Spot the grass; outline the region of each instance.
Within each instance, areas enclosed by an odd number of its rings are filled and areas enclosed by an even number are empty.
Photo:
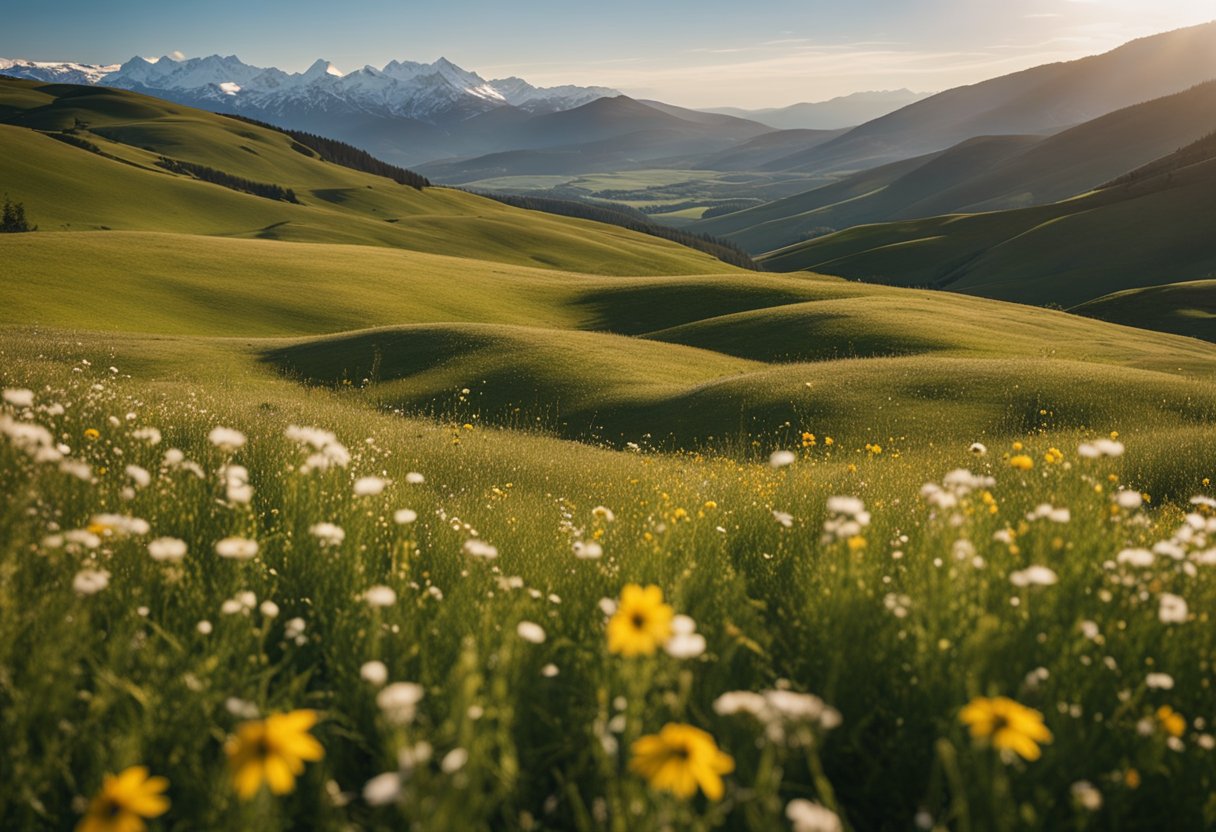
[[[1095,432],[1058,426],[1049,412],[1019,434],[1036,467],[1025,473],[1009,468],[1007,442],[976,460],[963,444],[913,435],[875,450],[824,435],[855,420],[858,411],[801,425],[817,432],[785,470],[714,454],[625,453],[482,425],[459,400],[441,422],[375,413],[356,396],[309,390],[260,372],[224,342],[15,333],[5,337],[3,385],[32,384],[37,407],[62,402],[66,411],[7,412],[49,426],[94,473],[83,483],[5,443],[0,471],[13,500],[4,516],[4,718],[8,778],[0,802],[11,825],[68,827],[105,772],[141,763],[170,780],[168,826],[287,828],[306,817],[313,828],[604,828],[776,827],[789,799],[813,797],[858,829],[906,826],[921,812],[942,828],[1013,828],[1203,826],[1213,781],[1205,661],[1216,645],[1206,618],[1215,585],[1195,539],[1181,562],[1159,555],[1151,569],[1102,565],[1122,549],[1170,537],[1183,515],[1166,495],[1203,492],[1216,464],[1211,429],[1145,422],[1120,459],[1084,461],[1074,447]],[[222,740],[252,713],[316,708],[324,759],[303,769],[290,795],[238,801],[229,783]],[[672,722],[697,724],[736,760],[722,803],[671,798],[627,770],[632,740]],[[707,647],[699,658],[624,659],[607,651],[599,602],[632,581],[657,583],[676,610],[694,618]],[[1035,762],[1006,761],[967,734],[957,714],[975,696],[1005,694],[1041,712],[1054,738]],[[755,721],[714,711],[721,693],[772,688],[780,680],[839,709],[841,726],[762,736]],[[354,454],[348,468],[300,475],[306,451],[282,436],[289,423],[330,427]],[[426,694],[408,725],[390,723],[360,666],[382,660],[392,681],[418,682]],[[923,502],[920,485],[960,465],[993,477],[947,511]],[[106,536],[96,550],[52,538],[112,511],[148,520],[148,534]],[[849,540],[821,537],[828,496],[858,495],[874,516]],[[398,752],[427,743],[433,757],[412,767],[389,805],[373,806],[360,795],[370,777],[398,770]],[[215,472],[227,460],[248,468],[253,502],[227,499]],[[260,541],[259,555],[246,563],[215,557],[214,542],[233,533]],[[164,534],[186,541],[189,553],[178,564],[150,560],[147,540]],[[228,456],[205,439],[217,424],[244,430],[249,443]],[[1186,598],[1191,620],[1166,625],[1156,611],[1164,591]],[[1008,576],[1034,563],[1052,569],[1054,585],[1017,588]],[[1096,813],[1057,796],[1084,779],[1102,795]],[[108,587],[90,596],[71,589],[81,569],[108,571]],[[391,482],[382,496],[354,497],[353,479],[371,474]],[[1157,715],[1166,704],[1185,716],[1179,751]],[[322,520],[342,527],[345,541],[326,549],[309,529]],[[203,479],[161,461],[167,446],[202,464]],[[393,587],[398,601],[383,610],[361,599],[373,584]],[[1044,501],[1071,510],[1067,524],[1025,516]],[[470,535],[499,548],[491,562],[460,554]],[[1152,494],[1151,507],[1116,508],[1122,486]],[[601,543],[602,560],[577,560],[571,546],[589,538]],[[517,621],[539,623],[547,637],[537,645],[515,635]],[[151,484],[130,492],[129,464],[152,471]],[[420,519],[405,527],[391,521],[396,508],[412,507]],[[243,592],[254,593],[252,608],[220,609]],[[135,436],[147,425],[165,433],[156,447]],[[1149,673],[1169,673],[1174,688],[1149,687]],[[1051,446],[1064,448],[1063,463],[1044,461]],[[172,354],[194,369],[174,376]],[[790,514],[790,529],[773,520],[772,510]]]
[[[1216,280],[1200,280],[1118,292],[1086,303],[1072,309],[1074,313],[1122,324],[1198,338],[1216,342]]]
[[[1204,829],[1216,822],[1212,696],[1216,446],[1216,345],[983,298],[862,284],[818,275],[741,273],[650,238],[511,209],[455,193],[276,182],[273,163],[244,170],[249,178],[297,187],[305,206],[272,203],[147,168],[136,144],[106,144],[117,162],[19,127],[0,128],[22,153],[0,157],[26,189],[12,196],[86,228],[105,219],[114,230],[43,231],[0,238],[0,620],[0,815],[6,828],[73,829],[112,773],[140,765],[167,779],[170,805],[156,829],[785,829],[799,799],[820,802],[845,830]],[[319,754],[242,800],[228,753],[269,714],[315,710]],[[636,767],[637,741],[670,725],[694,725],[734,761],[720,794],[702,769],[702,794],[675,795]],[[653,584],[701,636],[669,641],[660,608],[649,655],[628,658],[609,648],[606,612],[631,584]],[[152,100],[118,94],[91,132],[150,119],[157,140],[219,163],[230,134],[203,118],[196,149],[175,112],[148,113]],[[963,708],[1000,695],[1033,709],[1049,731],[1028,749],[963,725]],[[17,85],[0,100],[5,121],[46,113],[38,85]],[[325,470],[291,425],[332,430]],[[259,544],[248,560],[221,557],[216,544],[232,536]],[[769,694],[753,716],[727,712],[736,691]],[[1117,435],[1127,452],[1091,459],[1081,445]],[[186,547],[181,559],[153,558],[165,536]],[[368,219],[391,205],[414,212],[397,224]],[[292,211],[286,226],[255,230],[271,211]],[[841,495],[865,502],[836,512]],[[219,426],[244,435],[225,445]]]
[[[418,190],[322,161],[294,150],[289,136],[246,123],[122,91],[0,80],[0,180],[11,198],[24,203],[32,220],[44,230],[124,230],[375,246],[445,254],[453,253],[453,240],[459,240],[458,253],[471,258],[520,265],[616,275],[694,273],[726,270],[718,260],[664,240],[586,221],[522,211],[463,192],[439,188]],[[162,155],[212,167],[247,179],[293,188],[303,205],[278,202],[169,173],[155,163]],[[40,132],[70,129],[79,122],[86,125],[76,135],[96,145],[105,156],[55,140]]]
[[[978,214],[963,214],[862,226],[780,249],[759,259],[767,268],[778,271],[808,270],[904,286],[930,287],[1039,305],[1056,304],[1068,308],[1119,291],[1207,277],[1216,265],[1208,240],[1216,162],[1210,158],[1179,171],[1125,185],[1119,185],[1046,206]]]

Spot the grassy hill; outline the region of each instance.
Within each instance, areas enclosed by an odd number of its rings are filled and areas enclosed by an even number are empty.
[[[785,829],[793,797],[814,798],[847,829],[908,829],[927,811],[942,829],[1204,828],[1212,791],[1210,658],[1216,651],[1210,538],[1200,532],[1216,466],[1216,344],[986,298],[860,283],[822,275],[747,273],[660,241],[436,189],[416,190],[319,162],[276,133],[131,96],[84,105],[42,87],[6,87],[4,120],[50,119],[58,105],[95,120],[70,135],[99,153],[10,122],[0,126],[0,173],[44,230],[0,238],[0,674],[0,815],[11,828],[73,829],[84,812],[106,825],[105,775],[142,766],[168,784],[169,810],[153,822],[174,829]],[[722,754],[723,800],[680,799],[638,772],[639,740],[682,725]],[[1180,197],[1201,220],[1208,163],[1185,156],[1106,189],[1105,200]],[[959,719],[1001,696],[1017,697],[1040,738],[1009,766]],[[300,205],[239,192],[157,166],[170,148],[184,160],[294,190]],[[649,654],[624,656],[608,633],[636,623],[631,583],[662,589]],[[244,801],[233,781],[236,764],[265,752],[277,786]],[[271,759],[266,736],[289,712],[291,742],[308,761]],[[1102,795],[1101,814],[1068,801],[1081,777]],[[1079,445],[1118,434],[1121,454],[1089,459]],[[659,624],[678,611],[697,633],[682,646]],[[765,710],[736,714],[722,704],[760,699]],[[769,464],[776,448],[792,450],[791,465]]]
[[[1198,280],[1123,291],[1104,296],[1072,308],[1073,313],[1125,325],[1216,341],[1216,280]]]
[[[1052,136],[1005,136],[973,138],[944,151],[862,172],[825,187],[696,225],[698,231],[734,240],[756,254],[799,242],[810,228],[843,229],[858,225],[955,213],[1019,208],[1052,202],[1090,191],[1125,173],[1191,144],[1216,129],[1216,80],[1176,94],[1125,108]]]
[[[129,230],[379,246],[467,256],[500,262],[610,274],[696,273],[720,268],[717,260],[678,245],[601,224],[521,211],[473,195],[437,188],[418,190],[321,160],[281,132],[124,91],[0,80],[0,178],[10,198],[24,203],[31,220],[45,230]],[[157,162],[163,157],[200,165],[250,180],[294,189],[300,204],[272,200],[172,173]],[[73,145],[54,137],[70,130]]]
[[[947,288],[953,291],[1030,303],[1075,306],[1118,291],[1209,277],[1216,268],[1216,253],[1210,243],[1216,209],[1216,145],[1210,139],[1199,142],[1099,190],[1065,201],[1033,208],[968,215],[952,215],[859,227],[773,252],[761,260],[769,268],[781,271],[803,269],[896,285]]]

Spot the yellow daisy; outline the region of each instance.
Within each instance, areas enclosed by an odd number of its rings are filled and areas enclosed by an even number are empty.
[[[170,802],[162,793],[169,787],[169,781],[163,777],[149,777],[149,770],[143,766],[132,766],[117,775],[106,775],[100,790],[91,801],[85,814],[76,828],[76,832],[143,832],[146,828],[145,819],[158,817],[169,809]]]
[[[305,762],[321,760],[324,755],[324,748],[308,731],[317,721],[317,713],[311,710],[297,710],[291,712],[271,715],[265,719],[246,722],[237,727],[236,735],[228,740],[225,748],[232,773],[234,787],[241,799],[248,800],[257,794],[264,781],[274,794],[284,794],[294,790],[296,777],[303,772]]]
[[[960,720],[968,726],[973,739],[987,739],[998,750],[1014,752],[1029,761],[1037,760],[1041,754],[1039,744],[1051,743],[1052,735],[1043,722],[1042,714],[1005,697],[977,697],[960,711]]]
[[[710,800],[720,800],[725,789],[721,776],[734,770],[733,758],[719,749],[710,733],[689,725],[669,723],[657,734],[644,736],[633,743],[630,770],[646,778],[653,788],[670,792],[681,798],[691,798],[699,788]]]
[[[672,636],[671,625],[674,613],[671,607],[663,602],[663,594],[661,588],[655,585],[643,587],[634,583],[624,586],[617,609],[607,624],[608,648],[610,652],[629,657],[641,655],[653,655],[659,647]]]

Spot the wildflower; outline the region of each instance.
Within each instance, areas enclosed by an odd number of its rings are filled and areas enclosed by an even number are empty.
[[[211,622],[207,620],[200,620],[196,625],[197,632],[202,635],[210,635],[213,630],[213,626]]]
[[[388,722],[395,725],[406,725],[412,722],[415,716],[417,705],[424,696],[424,690],[420,685],[410,682],[398,682],[387,686],[380,691],[376,698],[377,705]]]
[[[383,686],[387,682],[388,673],[387,668],[384,663],[377,660],[373,660],[363,664],[360,668],[360,676],[364,681],[377,687]]]
[[[372,806],[380,806],[392,804],[399,799],[401,792],[401,779],[398,772],[387,772],[372,778],[366,783],[363,789],[363,797],[365,802]]]
[[[137,488],[146,488],[151,482],[151,475],[147,470],[139,466],[131,464],[126,466],[125,471],[126,475],[131,479]]]
[[[317,713],[312,710],[298,710],[272,715],[263,720],[250,720],[239,725],[235,735],[228,740],[225,747],[236,790],[241,799],[248,800],[257,794],[264,782],[274,794],[286,794],[294,789],[296,778],[303,772],[305,761],[318,761],[324,757],[324,748],[308,731],[317,723]]]
[[[1163,731],[1171,737],[1178,738],[1184,734],[1186,729],[1186,722],[1184,717],[1166,704],[1157,709],[1155,716]]]
[[[1166,673],[1157,672],[1147,674],[1145,678],[1146,685],[1149,689],[1162,690],[1169,690],[1173,689],[1175,682],[1172,676]]]
[[[415,485],[425,483],[425,478],[421,473],[415,472],[410,472],[406,474],[405,479],[406,483]]]
[[[162,435],[160,430],[151,426],[137,429],[132,432],[132,437],[154,446],[158,444],[162,441]]]
[[[34,400],[34,395],[31,390],[22,388],[12,388],[3,390],[3,401],[8,404],[18,408],[25,408],[32,407]]]
[[[597,541],[576,541],[573,545],[573,551],[576,557],[580,559],[599,559],[603,554],[603,548]]]
[[[547,678],[552,678],[557,676],[560,672],[558,666],[552,663],[550,663],[541,668],[541,675]]]
[[[467,763],[469,756],[468,751],[461,747],[457,747],[448,752],[444,757],[440,763],[441,771],[446,774],[454,774],[464,767]]]
[[[769,461],[769,465],[774,468],[780,468],[788,466],[795,462],[796,456],[792,451],[784,450],[779,450],[773,452],[770,456]]]
[[[519,637],[528,642],[535,644],[542,644],[546,639],[546,632],[541,626],[533,622],[527,621],[520,621],[517,626],[517,633]]]
[[[410,509],[400,509],[394,512],[393,518],[395,523],[399,525],[406,525],[411,524],[417,520],[417,513]]]
[[[208,438],[210,442],[222,451],[229,453],[245,445],[247,440],[245,435],[237,430],[218,426],[209,431]]]
[[[237,560],[249,560],[256,556],[260,547],[256,541],[234,536],[220,540],[215,545],[215,550],[218,555],[225,558]]]
[[[815,802],[803,799],[790,800],[786,807],[786,816],[791,823],[794,832],[842,832],[843,828],[841,821],[838,815],[825,807]]]
[[[377,608],[382,608],[389,607],[395,604],[397,600],[397,593],[391,588],[386,586],[378,585],[370,588],[364,594],[365,601],[371,606]]]
[[[100,438],[100,432],[94,428],[88,428],[83,431],[83,435],[86,440],[95,441]]]
[[[1034,465],[1033,458],[1025,454],[1019,454],[1009,458],[1009,465],[1016,470],[1027,471],[1033,469]]]
[[[679,659],[689,659],[698,657],[705,652],[707,644],[705,638],[696,632],[696,622],[690,617],[686,615],[677,615],[672,620],[672,635],[664,644],[664,649],[671,657]]]
[[[662,589],[654,584],[644,587],[637,584],[629,584],[623,588],[620,601],[607,626],[608,648],[610,652],[629,657],[654,654],[658,647],[671,637],[674,612],[671,607],[663,602]]]
[[[155,818],[165,813],[169,808],[170,802],[163,794],[170,782],[164,777],[150,777],[148,769],[143,766],[132,766],[116,775],[106,775],[100,790],[90,802],[87,811],[76,828],[76,832],[143,832],[146,828],[145,819]]]
[[[1159,600],[1159,618],[1162,623],[1170,624],[1187,622],[1188,614],[1188,605],[1182,597],[1168,593],[1163,593]]]
[[[251,502],[254,489],[250,483],[249,471],[242,465],[226,465],[219,471],[220,477],[224,483],[227,500],[232,503],[247,504]]]
[[[615,521],[615,515],[613,511],[607,507],[602,505],[599,505],[592,509],[592,513],[593,517],[600,519],[607,523],[611,523]]]
[[[332,523],[326,522],[322,522],[310,526],[309,533],[318,540],[323,547],[339,546],[345,539],[345,533],[342,528]]]
[[[144,519],[116,514],[97,514],[91,518],[88,530],[92,533],[109,537],[136,536],[147,534],[150,530],[150,524]]]
[[[1070,792],[1076,804],[1088,811],[1095,812],[1101,809],[1103,802],[1102,794],[1091,782],[1083,780],[1072,784]]]
[[[1116,561],[1121,564],[1126,564],[1140,568],[1146,568],[1152,565],[1154,560],[1154,556],[1152,552],[1148,550],[1140,548],[1130,548],[1120,551],[1116,557]]]
[[[77,573],[73,580],[73,590],[82,595],[91,596],[107,588],[109,581],[110,573],[104,570],[84,569]]]
[[[1014,586],[1023,587],[1036,585],[1041,586],[1049,586],[1058,583],[1058,576],[1054,571],[1047,567],[1034,565],[1022,570],[1016,571],[1010,574],[1009,579]]]
[[[777,522],[782,526],[786,528],[792,527],[793,523],[793,516],[788,513],[776,510],[772,510],[772,515]]]
[[[1041,754],[1039,744],[1049,743],[1053,736],[1043,723],[1042,714],[1005,697],[976,697],[960,713],[960,720],[969,727],[972,738],[979,740],[988,740],[994,747],[1003,752],[1014,752],[1029,761],[1037,760]]]
[[[969,449],[970,453],[976,456],[984,456],[987,454],[988,450],[987,446],[979,442],[974,442]]]
[[[681,798],[690,798],[700,789],[710,800],[720,800],[724,792],[722,776],[734,770],[733,758],[719,749],[711,735],[691,725],[669,723],[657,734],[645,735],[633,743],[630,769],[648,780],[653,788],[670,792]]]
[[[381,494],[387,486],[387,482],[379,477],[371,476],[358,478],[354,484],[354,494],[357,496],[373,496]]]
[[[496,547],[479,539],[472,538],[464,542],[462,550],[465,555],[490,560],[494,559],[498,557],[498,551]]]
[[[187,553],[187,544],[180,539],[169,537],[160,537],[149,542],[147,549],[153,560],[163,562],[167,561],[172,562],[180,561]]]
[[[264,617],[270,619],[277,618],[281,611],[278,605],[274,602],[270,600],[264,600],[259,606],[259,610]]]
[[[1090,443],[1084,443],[1079,446],[1078,453],[1082,458],[1093,459],[1106,457],[1115,458],[1123,455],[1125,448],[1122,442],[1115,441],[1113,437],[1109,439],[1100,439]]]

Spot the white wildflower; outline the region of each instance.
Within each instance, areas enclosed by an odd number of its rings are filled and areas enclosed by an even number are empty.
[[[83,569],[74,576],[73,583],[73,589],[79,594],[88,596],[93,595],[107,588],[109,583],[110,573],[104,570],[90,569]]]
[[[215,544],[216,554],[222,557],[237,560],[249,560],[256,556],[260,548],[256,541],[234,536],[223,539]]]
[[[528,642],[535,644],[542,644],[546,639],[546,631],[539,625],[530,621],[520,621],[517,626],[516,630],[519,637]]]
[[[149,542],[147,549],[153,560],[163,562],[167,561],[174,562],[179,561],[186,555],[187,545],[184,541],[171,537],[160,537]]]
[[[364,594],[364,599],[370,606],[378,608],[384,608],[389,607],[395,604],[397,600],[397,594],[393,589],[387,586],[379,585],[369,588]]]
[[[373,496],[381,494],[385,489],[387,485],[386,481],[378,477],[372,476],[366,476],[356,480],[354,484],[354,494],[357,496]]]
[[[222,451],[229,453],[245,445],[247,440],[245,434],[237,430],[218,426],[209,431],[208,438],[210,442]]]
[[[1159,618],[1161,622],[1166,624],[1185,623],[1188,617],[1188,605],[1184,598],[1170,593],[1162,593],[1159,600]]]

